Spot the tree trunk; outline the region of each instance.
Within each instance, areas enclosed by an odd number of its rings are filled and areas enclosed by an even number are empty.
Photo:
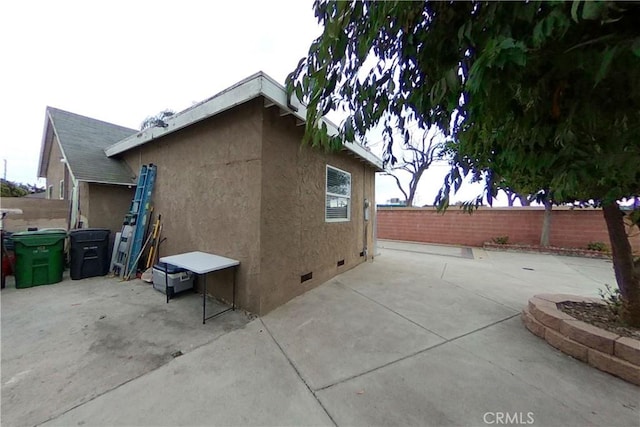
[[[544,212],[542,229],[540,241],[540,246],[549,246],[549,240],[551,224],[552,202],[545,199],[544,204],[545,210]]]
[[[419,168],[413,175],[411,180],[409,184],[409,193],[406,202],[406,206],[410,207],[413,206],[415,195],[417,191],[417,187],[423,173],[427,169]]]
[[[414,206],[413,205],[414,194],[412,193],[411,192],[405,203],[405,206],[410,207]]]
[[[408,197],[406,192],[405,194],[406,198],[405,202],[405,206],[409,207],[413,207],[414,199],[416,191],[416,186],[413,185],[413,178],[409,185],[409,190],[408,195]]]
[[[603,205],[603,212],[609,235],[612,252],[613,264],[617,284],[621,294],[623,302],[621,313],[621,318],[623,322],[635,327],[640,327],[640,266],[634,266],[632,250],[625,228],[624,221],[624,215],[617,204],[614,202]]]
[[[530,206],[530,203],[527,196],[519,195],[518,197],[521,203],[521,206]]]

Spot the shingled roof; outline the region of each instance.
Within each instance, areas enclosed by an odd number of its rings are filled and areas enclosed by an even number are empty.
[[[137,130],[116,125],[47,106],[44,136],[41,152],[38,176],[42,177],[46,176],[53,135],[57,136],[64,157],[74,178],[79,181],[126,185],[135,185],[135,175],[123,160],[106,157],[103,149],[138,132]]]

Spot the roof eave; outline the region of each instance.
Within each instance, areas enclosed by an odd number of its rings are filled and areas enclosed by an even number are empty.
[[[129,183],[122,182],[118,182],[106,181],[87,179],[78,179],[78,182],[82,182],[100,184],[110,185],[127,186],[137,186],[136,182],[127,182]]]
[[[38,178],[42,178],[46,177],[48,166],[48,157],[50,157],[50,151],[52,142],[52,138],[53,134],[50,124],[50,117],[48,107],[45,111],[45,116],[44,127],[38,166],[38,170],[37,174]]]

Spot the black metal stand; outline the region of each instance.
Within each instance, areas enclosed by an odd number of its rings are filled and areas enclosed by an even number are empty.
[[[203,288],[203,315],[202,313],[203,320],[203,324],[205,324],[207,320],[216,317],[225,313],[229,311],[235,311],[235,305],[236,283],[236,270],[237,266],[233,266],[233,277],[232,300],[232,307],[223,310],[213,315],[206,317],[206,306],[207,286],[206,277],[208,273],[204,273]]]
[[[207,273],[202,274],[198,274],[198,277],[203,277],[203,290],[202,321],[204,325],[207,320],[218,316],[229,311],[235,311],[236,287],[236,273],[237,265],[233,267],[232,300],[232,307],[223,310],[213,315],[206,317],[206,308],[207,286]],[[170,297],[168,281],[168,268],[165,262],[165,285],[166,303],[169,303]]]
[[[165,289],[166,299],[166,303],[169,303],[170,295],[169,297],[168,276],[168,265],[169,264],[165,263]]]

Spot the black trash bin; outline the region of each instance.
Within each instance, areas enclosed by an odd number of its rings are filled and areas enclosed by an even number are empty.
[[[69,231],[70,243],[70,276],[72,280],[77,280],[92,277],[108,275],[110,262],[109,245],[110,229],[88,228],[86,229],[78,229]]]

